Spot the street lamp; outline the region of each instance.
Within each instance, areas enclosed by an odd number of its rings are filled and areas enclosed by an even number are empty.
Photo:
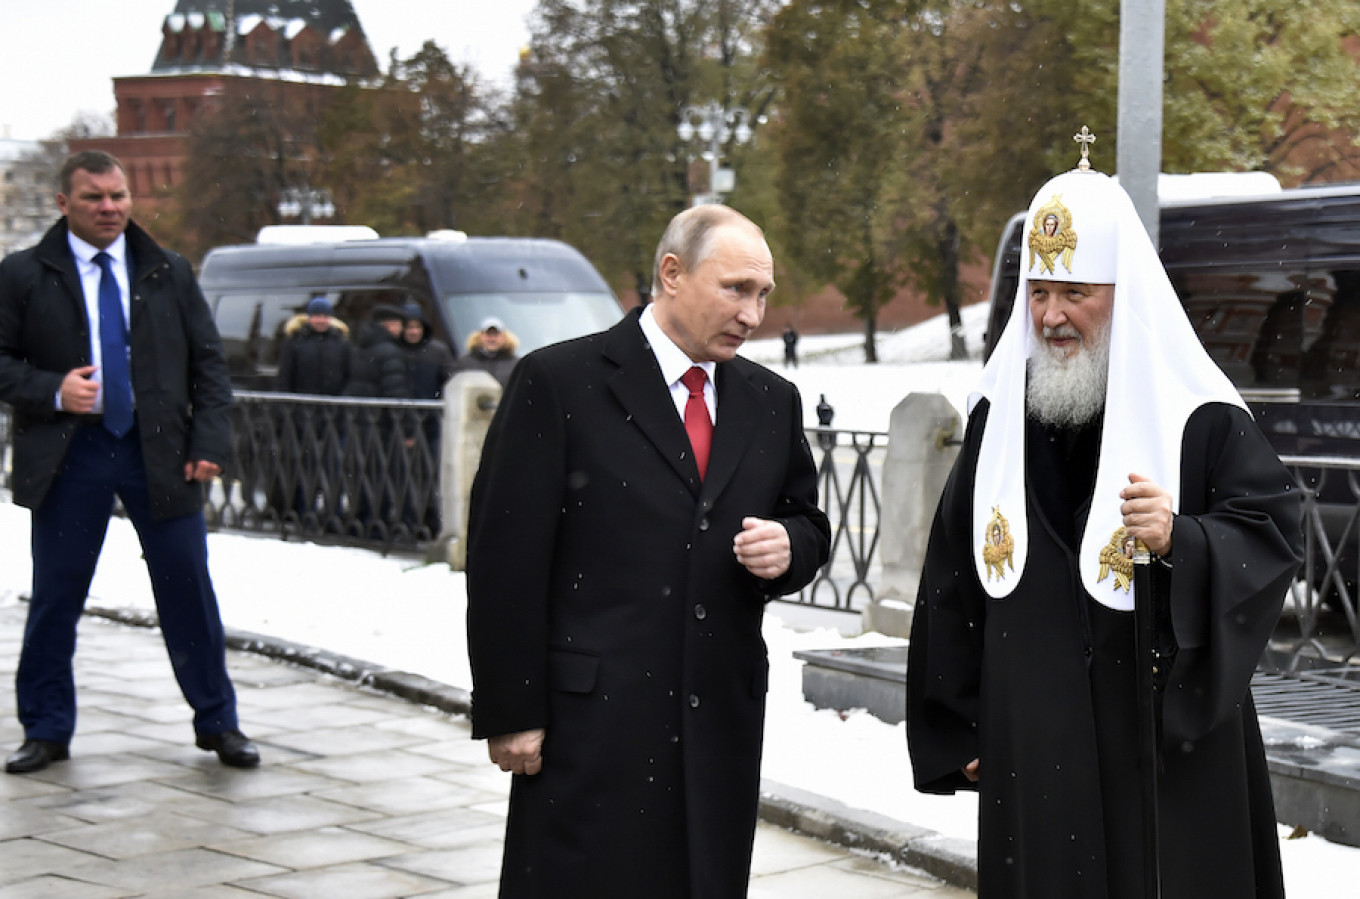
[[[742,144],[749,142],[752,136],[749,113],[745,108],[725,109],[715,101],[710,101],[702,106],[687,106],[682,111],[676,133],[682,141],[688,142],[697,137],[709,146],[706,156],[709,164],[709,194],[695,196],[694,205],[721,203],[723,194],[731,192],[735,185],[734,174],[731,169],[719,169],[720,147],[730,141]]]
[[[316,189],[304,186],[300,188],[291,187],[284,189],[277,206],[278,213],[283,218],[291,218],[300,217],[302,225],[310,225],[313,218],[328,219],[334,216],[335,210],[330,191],[324,188]]]

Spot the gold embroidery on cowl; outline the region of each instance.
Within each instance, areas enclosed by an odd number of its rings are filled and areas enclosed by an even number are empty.
[[[1113,570],[1114,574],[1114,588],[1128,592],[1131,588],[1133,573],[1133,557],[1135,546],[1135,538],[1128,534],[1125,527],[1121,526],[1113,532],[1109,542],[1099,551],[1099,568],[1097,582],[1102,582]]]
[[[1004,580],[1006,566],[1014,571],[1013,561],[1014,543],[1007,520],[999,511],[999,506],[994,506],[992,516],[987,527],[982,550],[982,554],[986,569],[987,581],[991,581],[994,570],[998,580]]]

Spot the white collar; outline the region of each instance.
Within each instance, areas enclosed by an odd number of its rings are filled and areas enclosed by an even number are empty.
[[[642,312],[639,323],[644,334],[656,358],[664,379],[668,385],[674,385],[691,367],[698,366],[705,371],[711,383],[715,384],[716,363],[711,361],[695,362],[665,333],[655,318],[654,305],[648,304]]]
[[[118,266],[126,266],[126,234],[121,232],[110,245],[102,250],[76,236],[68,227],[67,236],[69,245],[74,256],[80,261],[90,265],[95,265],[94,258],[100,251],[110,255],[116,272]]]

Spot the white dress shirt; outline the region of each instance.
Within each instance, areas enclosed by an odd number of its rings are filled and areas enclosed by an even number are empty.
[[[683,422],[685,407],[689,397],[689,389],[680,382],[680,378],[691,368],[697,365],[705,371],[708,377],[705,383],[704,396],[710,418],[716,425],[716,391],[714,381],[717,363],[710,361],[696,363],[667,336],[655,319],[654,308],[650,303],[643,311],[640,320],[640,326],[656,358],[664,379],[668,385],[678,415]]]
[[[102,415],[103,407],[102,372],[102,347],[100,337],[99,287],[103,271],[93,258],[102,251],[68,231],[68,242],[74,256],[83,291],[89,327],[90,351],[90,363],[97,368],[90,378],[101,386],[94,405],[93,413]],[[118,286],[122,305],[125,325],[130,322],[130,290],[126,235],[120,234],[111,245],[103,250],[112,260],[111,267]],[[61,411],[60,391],[57,392],[56,408]]]

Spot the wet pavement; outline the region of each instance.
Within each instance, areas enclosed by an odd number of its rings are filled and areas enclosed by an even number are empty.
[[[80,712],[71,759],[30,775],[0,775],[0,899],[83,897],[466,897],[495,897],[509,778],[487,763],[484,744],[472,741],[466,718],[258,652],[229,652],[243,729],[259,745],[264,762],[258,770],[232,770],[193,746],[190,711],[177,690],[158,630],[87,617],[81,621],[76,666]],[[974,894],[924,874],[762,821],[757,832],[749,897],[962,898]],[[22,742],[12,690],[26,608],[9,598],[0,605],[0,751],[7,755]],[[846,832],[833,804],[805,795],[766,796],[762,815],[817,834]]]

